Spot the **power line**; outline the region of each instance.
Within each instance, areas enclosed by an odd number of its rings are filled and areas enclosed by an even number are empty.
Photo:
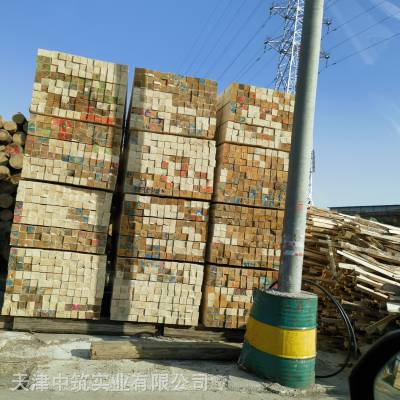
[[[191,68],[195,63],[205,47],[209,42],[209,37],[210,39],[211,35],[215,29],[220,23],[222,19],[225,15],[229,8],[230,4],[229,0],[225,7],[222,11],[222,12],[211,29],[208,35],[204,41],[199,51],[185,71],[185,75],[189,72]]]
[[[216,4],[216,5],[206,19],[204,25],[203,23],[202,28],[199,33],[199,34],[191,47],[188,54],[185,57],[182,62],[183,66],[184,64],[185,66],[188,59],[188,57],[192,52],[192,50],[196,48],[198,44],[200,39],[205,31],[208,25],[210,19],[214,14],[218,7],[221,3],[217,1]]]
[[[262,58],[266,51],[266,48],[264,44],[264,49],[262,53],[258,55],[260,52],[258,48],[257,50],[250,59],[242,68],[237,74],[235,79],[238,80],[248,72],[255,64],[257,62]],[[280,29],[280,27],[278,27],[270,37],[274,37]]]
[[[385,38],[366,47],[358,51],[352,53],[348,55],[329,65],[328,66],[327,68],[337,65],[347,60],[348,59],[353,57],[370,49],[375,47],[396,37],[400,36],[400,32],[397,33],[389,37]]]
[[[378,3],[372,6],[358,14],[349,19],[330,31],[329,33],[332,33],[336,31],[346,25],[352,22],[365,14],[369,13],[371,11],[379,6],[385,2],[387,1],[385,0],[383,0]]]
[[[221,40],[224,36],[225,34],[231,26],[234,21],[241,10],[246,3],[246,0],[243,0],[232,17],[230,21],[226,26],[224,30],[219,36],[217,40],[214,43],[211,49],[203,60],[203,62],[198,63],[201,65],[208,59],[217,47]]]
[[[334,5],[340,1],[341,0],[333,0],[326,6],[325,11],[326,11]]]
[[[249,15],[245,21],[240,27],[237,31],[233,38],[231,40],[225,47],[219,57],[216,57],[215,61],[211,66],[206,72],[206,75],[209,75],[214,68],[222,58],[224,54],[225,54],[227,50],[236,39],[238,35],[242,32],[242,30],[247,24],[251,19],[260,6],[263,4],[263,0],[260,0],[256,6]]]
[[[224,71],[220,74],[217,80],[221,79],[225,74],[232,66],[242,54],[253,40],[260,32],[266,25],[269,20],[270,20],[271,16],[269,16],[263,23],[254,33],[246,43],[241,49],[232,62],[228,64]]]
[[[250,59],[242,68],[238,73],[236,76],[235,80],[237,80],[241,79],[242,76],[246,75],[248,71],[250,71],[253,66],[261,59],[266,51],[266,49],[264,49],[262,53],[259,55],[258,55],[260,51],[258,48],[256,52]]]
[[[334,49],[335,49],[340,46],[352,39],[366,32],[374,27],[391,18],[399,14],[400,14],[400,10],[398,10],[398,11],[388,16],[387,16],[379,21],[352,35],[344,40],[335,45],[327,50],[329,52]]]
[[[266,62],[261,65],[261,68],[257,69],[255,73],[250,77],[249,81],[252,81],[257,75],[261,74],[268,65],[273,61],[274,57],[272,57],[266,60],[268,61]],[[273,83],[275,79],[274,79],[266,86],[269,87]]]

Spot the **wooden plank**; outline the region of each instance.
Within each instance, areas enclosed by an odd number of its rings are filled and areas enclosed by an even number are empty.
[[[169,327],[164,327],[164,331],[163,336],[166,337],[186,339],[193,339],[205,341],[217,341],[238,342],[242,342],[244,337],[245,332],[243,329],[231,330],[218,331],[208,330],[202,330],[190,328],[190,329],[179,328]]]
[[[198,331],[194,329],[182,329],[170,327],[164,327],[164,332],[163,336],[166,337],[186,339],[194,339],[208,341],[220,341],[224,340],[224,332],[202,331]]]
[[[364,275],[373,279],[379,282],[384,283],[389,285],[398,286],[400,287],[400,282],[394,281],[396,280],[391,280],[377,275],[364,270],[362,267],[356,266],[354,269],[354,271],[360,274]]]
[[[399,390],[400,390],[400,367],[398,367],[395,377],[394,384],[393,382],[393,387]]]
[[[385,241],[391,242],[400,243],[400,237],[399,237],[392,235],[384,235],[368,230],[361,228],[361,233],[363,234],[372,236],[378,239],[387,240]]]
[[[384,300],[388,299],[388,296],[384,294],[377,292],[371,289],[359,284],[357,284],[356,287],[357,288],[364,292],[371,294],[371,295],[376,297],[380,299],[384,299]]]
[[[91,347],[90,358],[94,360],[140,359],[177,360],[205,360],[236,361],[240,355],[241,345],[237,344],[201,342],[191,341],[193,342],[177,342],[154,340],[147,340],[143,339],[138,341],[108,341],[92,343]]]
[[[7,330],[12,329],[13,323],[13,317],[7,316],[0,316],[0,330]]]
[[[370,334],[377,330],[381,331],[391,322],[399,317],[399,315],[395,315],[391,314],[386,316],[380,320],[370,325],[365,328],[365,331]]]
[[[333,245],[331,240],[328,240],[328,256],[330,264],[330,266],[334,277],[335,276],[336,278],[337,272],[337,267],[336,263],[334,250]]]
[[[347,258],[375,271],[392,278],[397,279],[399,278],[397,274],[394,274],[387,270],[383,268],[381,268],[368,262],[363,259],[345,251],[342,251],[338,250],[337,253]]]
[[[385,261],[388,261],[396,264],[400,264],[400,260],[398,257],[389,255],[378,250],[374,250],[370,248],[364,248],[357,246],[341,241],[337,243],[344,249],[348,249],[349,250],[367,254],[373,257],[375,257]]]
[[[388,301],[386,305],[387,307],[387,311],[390,313],[395,313],[399,315],[400,315],[400,303],[396,302],[392,302]]]
[[[347,263],[339,263],[338,266],[340,269],[345,269],[350,271],[354,271],[357,267],[356,265]]]
[[[18,331],[22,331],[46,333],[63,333],[86,334],[115,335],[156,335],[156,325],[146,324],[140,324],[125,322],[119,322],[103,320],[82,321],[66,319],[29,318],[21,317],[14,317],[13,330]]]
[[[383,283],[375,282],[375,281],[364,276],[361,275],[356,278],[356,282],[361,282],[369,285],[375,287],[373,288],[383,289],[381,288],[385,285]]]

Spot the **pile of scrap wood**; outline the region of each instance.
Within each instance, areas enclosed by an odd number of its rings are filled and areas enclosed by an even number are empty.
[[[357,217],[349,216],[317,208],[311,207],[308,212],[304,266],[304,278],[319,283],[326,288],[341,302],[348,314],[353,324],[359,339],[370,337],[375,333],[381,333],[388,325],[393,324],[400,315],[400,228],[387,225]],[[338,323],[339,318],[334,305],[321,293],[320,300],[320,328],[321,332],[334,335],[340,334],[345,325]]]

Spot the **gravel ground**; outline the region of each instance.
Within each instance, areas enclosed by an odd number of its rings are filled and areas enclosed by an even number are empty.
[[[0,399],[85,399],[107,400],[128,398],[143,399],[185,399],[190,396],[191,400],[204,399],[280,399],[288,397],[294,397],[310,399],[348,399],[347,370],[334,378],[317,380],[317,384],[311,391],[305,392],[290,390],[273,383],[261,380],[237,368],[236,364],[230,362],[154,360],[89,360],[89,352],[92,341],[121,340],[123,337],[116,337],[64,334],[34,334],[22,332],[2,331],[0,335]],[[336,351],[320,350],[318,357],[318,369],[325,372],[334,370],[345,357]]]

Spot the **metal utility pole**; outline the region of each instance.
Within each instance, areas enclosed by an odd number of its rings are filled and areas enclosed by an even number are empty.
[[[270,8],[271,15],[280,15],[284,19],[283,34],[277,38],[266,38],[265,45],[279,53],[279,59],[275,79],[275,90],[283,92],[294,93],[296,86],[297,75],[299,55],[303,22],[304,8],[304,0],[281,0],[278,2],[274,2]]]
[[[282,35],[276,38],[267,38],[264,43],[267,47],[276,51],[279,55],[278,63],[274,83],[275,90],[288,93],[294,93],[296,88],[298,67],[304,12],[304,0],[281,0],[278,2],[273,2],[270,8],[271,15],[279,15],[283,20],[283,31]],[[309,178],[309,199],[308,203],[312,204],[312,174],[314,172],[311,167]]]
[[[324,0],[305,0],[304,16],[295,101],[293,137],[289,165],[289,171],[281,262],[279,276],[279,290],[255,290],[253,303],[239,360],[239,365],[263,378],[271,378],[282,385],[297,388],[308,388],[315,382],[317,295],[300,290],[304,251],[308,190],[318,72]]]
[[[275,90],[290,93],[295,93],[298,74],[298,68],[301,39],[304,15],[304,0],[281,0],[272,4],[270,8],[271,15],[279,15],[283,20],[283,34],[276,38],[268,38],[264,41],[265,46],[278,52],[279,56],[275,79]],[[309,199],[308,204],[312,204],[312,174],[315,172],[314,161],[315,154],[313,149],[312,154],[312,165],[309,176]],[[332,21],[328,18],[322,21],[329,31]],[[329,55],[326,51],[321,51],[321,58],[329,61]]]
[[[312,150],[311,155],[311,164],[309,176],[308,196],[308,199],[307,204],[309,205],[313,205],[313,199],[312,195],[313,189],[313,172],[314,174],[316,169],[315,160],[315,152],[316,151]]]
[[[301,291],[301,282],[306,222],[309,173],[311,169],[311,154],[313,146],[313,132],[316,96],[323,16],[323,0],[307,0],[306,4],[304,18],[303,35],[300,56],[296,94],[292,140],[292,148],[290,156],[285,218],[284,222],[283,241],[279,281],[279,289],[284,292],[297,293]]]

